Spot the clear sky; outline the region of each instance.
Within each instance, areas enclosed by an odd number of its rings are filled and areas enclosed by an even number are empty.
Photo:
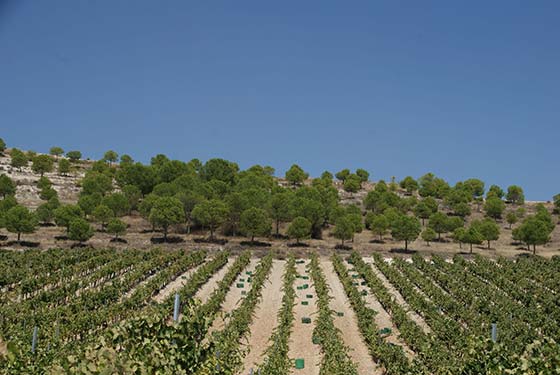
[[[294,162],[314,175],[347,167],[368,169],[374,179],[422,175],[429,170],[452,182],[474,176],[505,187],[514,183],[524,187],[528,199],[547,200],[560,191],[559,157],[560,121],[560,1],[538,1],[396,1],[240,1],[0,0],[0,136],[11,146],[45,152],[54,145],[81,150],[87,157],[98,158],[109,148],[146,162],[157,152],[179,159],[222,157],[238,162],[243,169],[255,163],[272,165],[280,175]]]

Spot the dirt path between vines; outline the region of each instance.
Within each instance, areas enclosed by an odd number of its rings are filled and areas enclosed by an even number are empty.
[[[400,293],[389,281],[385,276],[375,265],[372,259],[365,259],[364,261],[371,266],[372,269],[376,276],[382,281],[384,285],[388,290],[395,298],[398,304],[402,306],[407,312],[407,316],[419,326],[426,333],[430,333],[431,329],[424,319],[413,309],[409,306]]]
[[[218,284],[224,277],[235,262],[237,257],[229,257],[227,264],[222,267],[219,271],[213,274],[210,278],[207,283],[206,283],[195,293],[195,297],[203,303],[206,303],[209,298],[216,288]]]
[[[7,352],[7,345],[3,342],[1,338],[0,339],[0,356],[2,356],[6,354]]]
[[[277,315],[282,305],[283,291],[282,293],[283,277],[286,261],[282,260],[273,260],[272,269],[268,279],[265,283],[262,295],[262,298],[255,311],[253,321],[250,327],[249,334],[246,339],[245,349],[250,351],[245,357],[243,363],[241,375],[245,375],[250,373],[251,368],[255,368],[263,359],[263,353],[270,344],[269,340],[278,324]]]
[[[320,364],[322,357],[320,345],[312,343],[312,336],[318,309],[316,303],[317,298],[315,289],[310,279],[306,280],[297,278],[294,284],[296,295],[294,310],[294,324],[289,342],[289,351],[288,356],[292,359],[300,358],[304,359],[304,369],[298,369],[293,368],[290,373],[300,375],[318,375],[320,370]],[[305,270],[305,264],[296,264],[296,270],[299,275],[310,275]],[[313,324],[303,324],[301,320],[304,317],[310,317]],[[297,290],[297,287],[304,284],[309,284],[308,289]],[[300,303],[307,300],[309,303],[306,307]],[[306,298],[307,294],[312,295],[311,299]],[[310,259],[306,259],[307,265]]]
[[[380,303],[371,289],[367,286],[362,286],[361,284],[362,278],[356,279],[360,284],[357,288],[361,291],[365,290],[367,294],[364,298],[368,307],[376,311],[375,320],[378,329],[389,328],[391,329],[391,333],[384,338],[388,342],[402,347],[406,355],[410,358],[414,356],[413,352],[403,339],[400,338],[400,332],[392,320],[390,315]],[[354,268],[346,262],[345,262],[346,268]]]
[[[330,260],[322,260],[321,264],[327,283],[331,290],[330,295],[333,297],[329,304],[330,308],[336,312],[341,312],[345,315],[341,317],[337,316],[334,317],[334,324],[341,332],[344,344],[350,348],[349,354],[352,360],[358,367],[358,373],[366,375],[380,375],[384,374],[383,367],[375,363],[370,354],[367,345],[363,339],[358,326],[357,318],[340,281]]]
[[[231,286],[231,287],[226,296],[220,312],[214,320],[211,327],[208,331],[209,335],[224,328],[229,318],[229,314],[237,308],[241,302],[243,296],[241,292],[250,290],[252,284],[247,282],[248,276],[245,272],[250,271],[254,272],[260,260],[256,258],[251,259],[249,264],[236,279]],[[237,283],[244,283],[244,288],[237,288]],[[244,282],[243,282],[239,279],[244,279]]]
[[[169,296],[184,286],[192,275],[203,263],[196,266],[179,275],[179,276],[166,285],[157,295],[153,297],[153,300],[158,303],[162,302]]]

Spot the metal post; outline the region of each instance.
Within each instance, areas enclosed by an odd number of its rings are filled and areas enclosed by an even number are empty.
[[[32,341],[32,345],[31,352],[34,353],[35,353],[36,349],[37,341],[38,332],[38,328],[39,327],[35,326],[33,332]]]
[[[492,323],[492,329],[491,333],[492,341],[495,342],[497,341],[497,323]]]
[[[177,322],[179,318],[180,299],[178,292],[177,294],[176,292],[175,297],[174,307],[173,318],[174,322]]]

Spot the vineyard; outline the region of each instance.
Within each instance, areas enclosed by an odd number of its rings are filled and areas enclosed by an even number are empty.
[[[560,350],[557,342],[560,335],[560,260],[531,256],[515,260],[457,256],[452,259],[438,257],[384,258],[376,253],[365,257],[354,251],[325,258],[311,251],[305,259],[271,252],[259,257],[247,250],[239,253],[165,250],[52,249],[47,251],[0,251],[0,374],[11,374],[277,374],[556,374],[560,365]]]

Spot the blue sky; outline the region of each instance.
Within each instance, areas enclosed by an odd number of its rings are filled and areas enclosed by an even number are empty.
[[[144,162],[159,152],[178,159],[222,157],[238,162],[242,168],[258,163],[272,165],[280,175],[295,161],[313,175],[348,168],[367,168],[374,179],[422,175],[430,170],[452,182],[474,176],[505,187],[513,183],[523,186],[529,199],[547,200],[560,191],[560,174],[553,172],[559,158],[560,121],[560,2],[554,1],[298,1],[96,1],[90,0],[0,1],[0,135],[11,146],[45,152],[52,145],[78,150],[95,159],[110,148]]]

